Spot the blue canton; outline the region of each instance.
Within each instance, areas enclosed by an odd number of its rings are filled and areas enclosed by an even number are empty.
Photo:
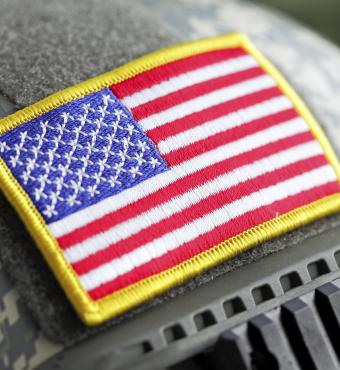
[[[55,109],[0,136],[0,155],[48,223],[56,221],[72,213],[133,186],[168,169],[167,165],[158,152],[155,146],[142,130],[129,111],[112,93],[109,89],[104,89]]]

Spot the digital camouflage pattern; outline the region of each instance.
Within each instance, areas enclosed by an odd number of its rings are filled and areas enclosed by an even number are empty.
[[[39,364],[62,350],[61,346],[53,343],[47,339],[37,327],[26,307],[22,302],[17,291],[11,284],[5,272],[0,265],[0,369],[26,370],[33,369]]]

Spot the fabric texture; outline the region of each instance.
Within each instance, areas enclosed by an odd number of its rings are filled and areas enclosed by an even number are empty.
[[[150,17],[147,10],[137,4],[130,5],[122,0],[79,0],[48,1],[44,0],[3,0],[0,5],[0,93],[8,97],[18,108],[27,106],[57,91],[105,72],[156,49],[166,47],[180,40],[155,18]],[[9,204],[1,193],[0,232],[1,238],[0,255],[13,283],[18,289],[43,331],[52,339],[69,345],[98,331],[87,327],[81,323],[30,237]]]
[[[304,104],[274,67],[264,58],[244,35],[232,34],[172,47],[130,63],[106,74],[72,87],[0,121],[0,171],[1,187],[17,210],[80,317],[85,323],[98,325],[143,303],[213,266],[265,241],[340,210],[340,166],[327,140]]]
[[[117,1],[83,1],[79,2],[62,0],[57,2],[43,0],[27,1],[26,7],[21,0],[1,2],[0,25],[2,47],[0,51],[0,91],[10,97],[18,106],[24,106],[35,102],[53,92],[108,70],[148,51],[166,46],[178,39],[155,21],[150,19],[134,8]],[[122,316],[99,328],[94,329],[84,326],[78,319],[53,276],[13,210],[1,195],[0,200],[0,225],[1,241],[0,252],[2,260],[23,297],[45,333],[55,340],[70,345],[95,333],[116,324],[144,310],[155,306],[208,282],[223,273],[229,272],[266,255],[297,244],[302,240],[329,229],[340,223],[340,216],[327,218],[251,250],[205,273],[186,284]],[[113,14],[117,20],[113,23]]]
[[[180,39],[172,34],[157,19],[148,17],[146,9],[139,8],[138,3],[131,6],[125,0],[64,0],[60,1],[28,0],[2,0],[0,15],[0,91],[19,107],[30,105],[55,92],[110,70],[150,51],[167,46]]]
[[[73,213],[121,192],[167,169],[166,163],[161,157],[152,141],[146,136],[129,111],[113,94],[108,88],[81,98],[51,111],[19,126],[1,136],[0,143],[0,154],[7,164],[23,188],[28,194],[49,225]]]
[[[271,76],[259,65],[257,60],[241,47],[202,53],[154,68],[111,86],[111,90],[128,108],[146,134],[150,137],[169,166],[169,171],[153,177],[82,211],[78,211],[48,225],[63,251],[64,255],[80,278],[81,284],[93,300],[98,300],[140,281],[173,267],[265,221],[339,191],[335,172],[328,164],[321,147],[313,138],[309,126]]]

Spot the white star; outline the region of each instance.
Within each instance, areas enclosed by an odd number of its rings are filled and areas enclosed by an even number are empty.
[[[113,113],[119,121],[121,118],[122,117],[127,117],[127,116],[122,109],[120,109],[116,108],[115,110],[114,108],[114,113]]]
[[[55,137],[51,139],[51,141],[56,148],[59,144],[60,139],[57,137]],[[48,153],[53,153],[53,151],[54,150],[50,149],[49,148]]]
[[[102,97],[103,100],[103,104],[107,106],[109,102],[111,103],[115,103],[115,101],[110,94],[103,94]]]
[[[11,156],[9,161],[13,168],[15,168],[17,163],[17,158],[13,156]]]
[[[111,151],[111,145],[109,145],[107,146],[102,148],[101,151],[102,151],[104,155],[108,155]]]
[[[121,183],[122,182],[118,181],[117,177],[110,177],[110,179],[108,181],[111,187],[115,187],[117,185],[121,185]]]
[[[48,162],[44,161],[41,166],[45,171],[48,171],[50,167],[50,164]]]
[[[134,157],[132,158],[136,160],[139,166],[143,164],[145,161],[145,159],[143,157],[143,152],[139,153],[136,153]]]
[[[45,127],[48,127],[49,121],[47,120],[45,121],[40,121],[40,124],[43,131],[45,130]]]
[[[33,147],[32,146],[31,151],[36,157],[38,155],[40,150],[39,147]]]
[[[115,163],[113,166],[113,168],[116,172],[118,174],[121,172],[126,172],[126,170],[124,168],[124,163],[122,162],[118,163]]]
[[[24,141],[26,139],[27,135],[28,135],[26,131],[24,132],[20,132],[20,134],[19,135],[21,140]]]
[[[47,205],[44,211],[43,210],[43,214],[47,216],[48,218],[52,218],[51,217],[58,214],[54,209],[55,208],[51,205]]]
[[[78,205],[82,203],[74,197],[74,195],[71,196],[69,196],[66,200],[67,204],[71,207],[75,205]]]
[[[121,150],[116,154],[121,158],[122,161],[126,161],[124,160],[128,157],[127,153],[126,153]]]
[[[154,168],[159,165],[160,165],[160,163],[158,159],[153,157],[149,160],[149,164]]]
[[[102,179],[99,173],[96,173],[92,175],[91,178],[92,178],[97,182],[95,183],[99,183]]]
[[[91,123],[92,122],[88,119],[86,114],[82,115],[78,115],[78,117],[77,118],[81,125],[84,126],[87,122]]]
[[[6,142],[0,142],[0,151],[1,153],[5,151],[5,150],[9,150],[10,148],[7,144]]]
[[[93,197],[97,194],[99,194],[99,192],[100,191],[96,190],[96,186],[88,186],[86,190],[87,190],[87,192],[91,195],[89,196]]]
[[[98,166],[101,168],[103,168],[105,164],[106,160],[105,162],[105,159],[99,159],[97,162]]]
[[[53,183],[58,187],[56,188],[60,188],[63,184],[64,179],[62,178],[65,176],[63,173],[67,173],[66,169],[61,165],[60,165],[58,169],[61,171],[62,171],[62,175],[63,177],[58,177],[53,180]]]
[[[98,111],[102,116],[103,117],[106,115],[110,114],[107,110],[107,106],[99,106],[97,110],[98,110]]]
[[[58,202],[59,198],[58,194],[55,192],[51,191],[49,194],[49,198],[54,205]]]
[[[95,109],[91,108],[91,104],[89,103],[85,103],[87,104],[83,104],[82,107],[84,110],[86,114],[90,111],[95,111],[93,110]]]
[[[37,178],[37,179],[41,184],[46,182],[46,180],[48,175],[46,172],[44,175],[40,174]]]
[[[104,119],[105,118],[102,117],[94,119],[94,122],[97,127],[101,127],[103,123]]]
[[[86,134],[82,132],[81,132],[82,128],[81,126],[76,126],[78,127],[74,127],[73,130],[73,131],[75,135],[75,137],[78,137],[80,133],[83,133],[82,134],[86,136]],[[75,139],[74,139],[72,140],[77,140]]]
[[[30,176],[28,172],[22,172],[24,173],[20,176],[23,180],[24,184],[28,184],[27,183],[30,178]]]
[[[67,162],[71,162],[73,157],[73,153],[72,150],[70,152],[66,153],[63,154],[63,158],[65,158]]]
[[[143,151],[141,152],[145,152],[148,148],[149,150],[149,148],[146,142],[144,140],[143,142],[140,140],[138,140],[137,146]]]
[[[37,188],[35,189],[34,190],[34,196],[36,201],[39,201],[42,194],[42,190]]]
[[[70,120],[74,120],[74,118],[75,117],[71,116],[70,112],[64,112],[61,114],[61,118],[62,118],[64,123],[66,123]]]
[[[134,178],[138,175],[142,176],[141,175],[143,174],[139,171],[139,167],[137,166],[133,167],[130,167],[129,172],[131,173],[132,177],[133,178]]]
[[[125,129],[128,133],[131,137],[135,131],[137,132],[134,127],[134,125],[130,124],[129,123]]]
[[[124,137],[121,141],[122,145],[123,143],[124,148],[128,148],[130,146],[134,146],[133,142],[131,142],[131,138],[129,137]]]

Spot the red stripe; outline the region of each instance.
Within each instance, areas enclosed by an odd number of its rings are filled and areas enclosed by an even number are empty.
[[[305,132],[261,147],[228,159],[212,165],[178,180],[157,191],[96,220],[57,239],[62,249],[66,249],[71,246],[87,239],[114,226],[147,210],[167,201],[175,196],[191,189],[224,173],[230,172],[236,168],[255,161],[291,147],[313,140],[315,139],[310,132]]]
[[[219,77],[190,86],[143,104],[131,109],[136,121],[168,109],[184,102],[210,93],[213,91],[233,85],[265,74],[262,68],[256,67],[239,72]]]
[[[282,95],[282,92],[276,87],[249,94],[239,98],[228,101],[189,115],[148,131],[147,133],[150,138],[156,143],[167,138],[168,137],[173,136],[179,133],[200,125],[204,123],[235,112],[239,110],[244,109]]]
[[[142,230],[138,233],[109,246],[105,249],[97,252],[78,262],[72,265],[78,275],[84,274],[112,260],[120,257],[129,252],[189,223],[211,212],[254,192],[294,177],[327,164],[328,163],[324,155],[319,155],[312,158],[305,159],[241,183],[233,186],[218,193],[211,195],[204,199],[181,211]]]
[[[248,55],[243,49],[239,48],[230,49],[217,50],[192,56],[176,61],[168,63],[164,65],[139,74],[124,81],[110,86],[110,88],[117,97],[121,99],[142,90],[181,74],[187,72],[215,63],[241,56]]]
[[[233,220],[226,223],[199,237],[160,257],[156,258],[149,262],[123,275],[88,292],[92,299],[97,300],[104,297],[113,292],[128,286],[141,280],[166,270],[183,262],[221,242],[241,233],[253,227],[299,207],[309,204],[314,201],[339,192],[339,186],[338,182],[333,182],[301,193],[273,203],[269,206],[265,206],[249,212]]]
[[[218,147],[235,141],[281,123],[297,117],[296,110],[290,109],[268,116],[261,118],[219,133],[195,142],[164,155],[163,156],[170,166],[178,165],[192,158],[209,151]]]

